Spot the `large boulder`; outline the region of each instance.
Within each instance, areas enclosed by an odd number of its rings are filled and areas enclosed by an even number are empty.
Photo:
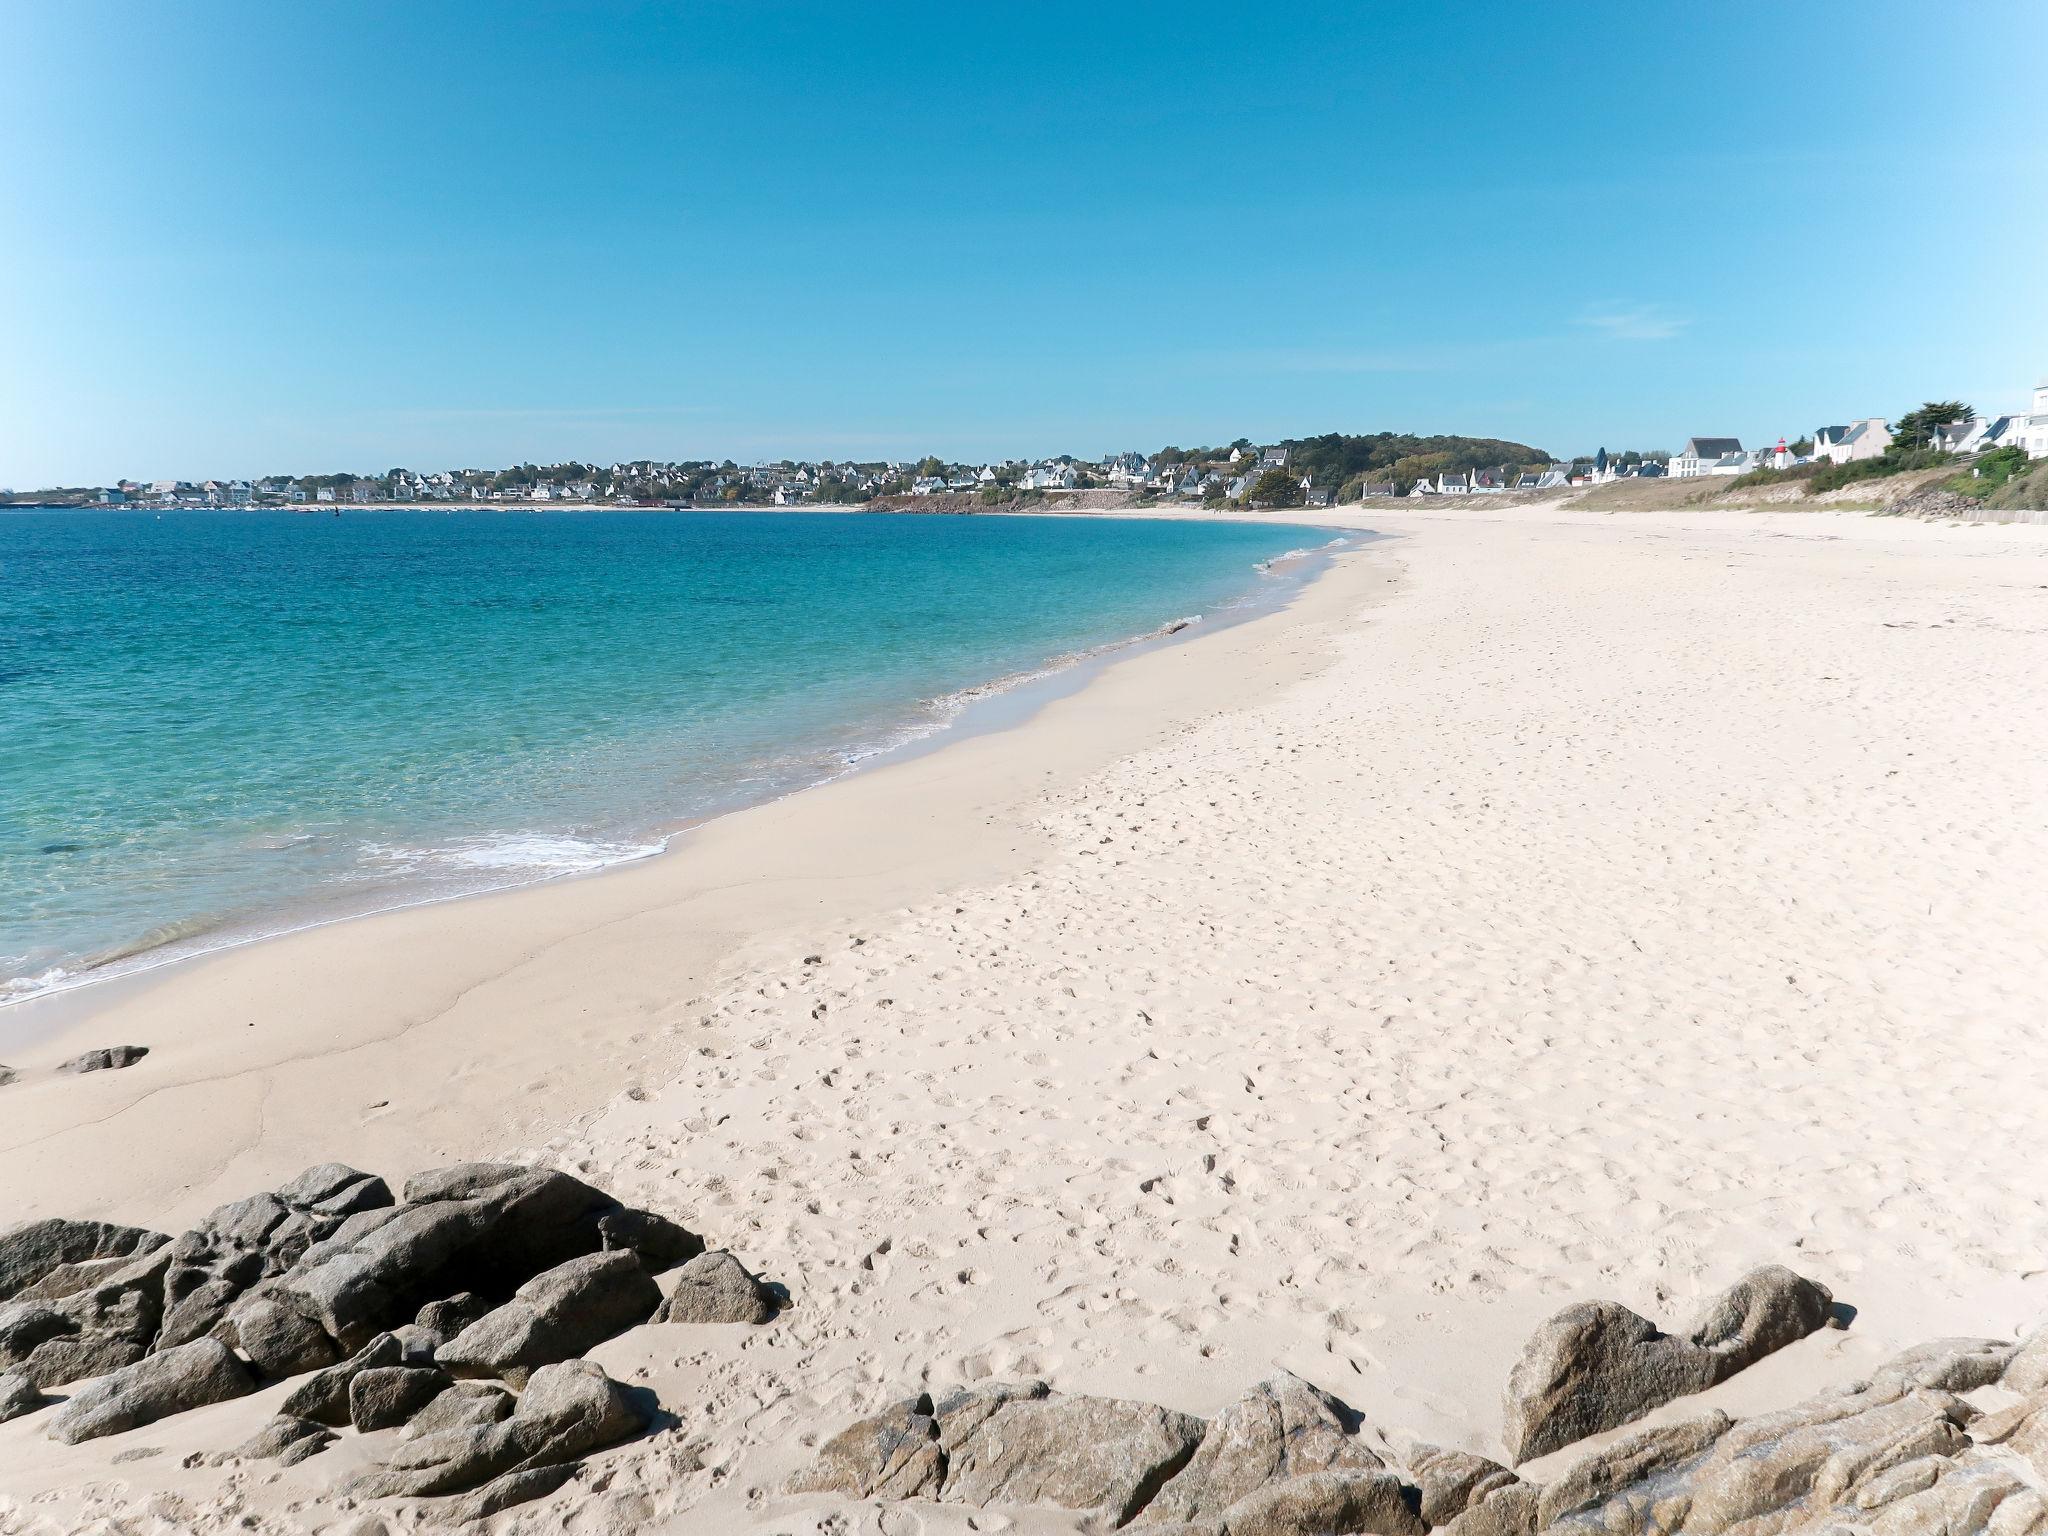
[[[277,1191],[260,1193],[220,1206],[175,1240],[165,1287],[165,1315],[159,1347],[168,1348],[217,1331],[244,1295],[294,1268],[315,1245],[335,1236],[351,1216],[392,1206],[392,1194],[383,1179],[331,1162],[311,1168]],[[314,1346],[304,1329],[294,1327],[284,1316],[292,1309],[256,1307],[249,1328],[258,1346],[250,1351],[268,1373],[285,1374],[333,1362],[342,1351]],[[236,1318],[237,1342],[251,1346],[239,1337],[244,1321]],[[272,1371],[270,1359],[286,1369]]]
[[[455,1381],[406,1422],[402,1432],[408,1439],[452,1429],[482,1427],[502,1422],[510,1417],[516,1405],[515,1395],[497,1383],[477,1380]]]
[[[442,1369],[404,1366],[390,1366],[362,1370],[351,1379],[349,1391],[349,1417],[355,1429],[367,1433],[406,1424],[452,1385],[451,1379]]]
[[[837,1434],[820,1449],[811,1464],[794,1475],[787,1485],[791,1493],[839,1493],[850,1497],[888,1500],[937,1499],[945,1479],[946,1457],[940,1445],[935,1406],[928,1393],[893,1405]]]
[[[1392,1472],[1328,1470],[1283,1478],[1258,1488],[1209,1519],[1166,1528],[1193,1536],[1352,1536],[1421,1536],[1428,1529],[1416,1510],[1410,1492]]]
[[[222,1343],[209,1337],[151,1356],[90,1382],[66,1403],[50,1425],[49,1436],[65,1443],[75,1443],[136,1428],[197,1407],[245,1395],[257,1386],[246,1366]]]
[[[1512,1460],[1518,1462],[1567,1446],[1589,1435],[1626,1424],[1664,1403],[1712,1386],[1769,1353],[1825,1324],[1834,1304],[1827,1289],[1778,1265],[1756,1270],[1710,1302],[1685,1336],[1666,1335],[1647,1319],[1615,1301],[1579,1303],[1555,1315],[1533,1336],[1512,1372],[1506,1394],[1503,1437]]]
[[[113,1258],[125,1259],[169,1243],[164,1233],[103,1222],[49,1218],[15,1226],[0,1234],[0,1301],[9,1300],[63,1266]]]
[[[1420,1496],[1420,1512],[1425,1524],[1432,1528],[1444,1525],[1496,1491],[1519,1481],[1513,1472],[1486,1457],[1462,1451],[1418,1443],[1405,1457],[1405,1468]]]
[[[535,1369],[511,1416],[498,1424],[460,1426],[395,1442],[384,1467],[363,1473],[344,1485],[344,1492],[361,1498],[424,1497],[473,1489],[519,1473],[561,1466],[640,1432],[647,1420],[626,1390],[593,1363],[579,1359]]]
[[[507,1303],[476,1321],[435,1352],[436,1363],[456,1377],[495,1377],[520,1387],[535,1368],[573,1358],[629,1327],[647,1320],[661,1304],[661,1291],[631,1250],[606,1250],[567,1261],[526,1282]]]
[[[375,1335],[411,1320],[427,1303],[467,1291],[504,1298],[532,1276],[601,1248],[600,1220],[622,1207],[587,1184],[557,1171],[509,1165],[465,1164],[418,1176],[406,1185],[401,1206],[352,1216],[333,1237],[309,1250],[295,1269],[266,1287],[267,1293],[316,1322],[342,1353],[357,1351]]]
[[[211,1464],[218,1466],[251,1460],[276,1460],[286,1466],[294,1465],[327,1448],[338,1438],[330,1428],[311,1421],[281,1414],[271,1420],[253,1436],[233,1449],[210,1458]]]
[[[1624,1437],[1574,1463],[1541,1489],[1537,1509],[1539,1529],[1553,1525],[1567,1516],[1607,1505],[1617,1494],[1653,1478],[1661,1479],[1698,1461],[1731,1425],[1725,1414],[1717,1413],[1637,1432]]]
[[[22,1298],[0,1307],[0,1369],[14,1367],[45,1389],[129,1365],[146,1353],[159,1325],[161,1287],[168,1251],[158,1246],[133,1257],[87,1262],[94,1270],[90,1283],[46,1301]]]
[[[1284,1371],[1256,1386],[1210,1421],[1189,1463],[1149,1501],[1135,1523],[1192,1522],[1220,1515],[1268,1484],[1309,1473],[1336,1472],[1377,1473],[1384,1470],[1382,1459],[1352,1433],[1340,1404],[1301,1378]]]
[[[718,1250],[703,1253],[683,1264],[671,1293],[661,1303],[652,1320],[664,1323],[731,1324],[761,1324],[773,1319],[776,1303],[762,1283],[731,1253]]]
[[[1049,1392],[1042,1382],[1017,1385],[996,1384],[958,1393],[937,1406],[940,1442],[948,1461],[944,1499],[965,1504],[1041,1504],[1070,1509],[1101,1511],[1111,1525],[1125,1524],[1194,1455],[1206,1427],[1202,1420],[1148,1403]]]
[[[281,1413],[339,1429],[351,1423],[350,1397],[353,1379],[364,1371],[402,1365],[405,1357],[402,1343],[394,1334],[377,1335],[347,1361],[316,1372],[294,1387],[281,1406]]]
[[[835,1437],[789,1486],[793,1492],[837,1491],[859,1497],[916,1497],[969,1505],[1036,1504],[1099,1512],[1111,1526],[1129,1522],[1194,1455],[1207,1427],[1202,1420],[1148,1403],[1051,1393],[1044,1382],[991,1383],[953,1393],[935,1404],[928,1395],[897,1405]]]
[[[0,1424],[42,1408],[48,1400],[32,1379],[18,1372],[0,1372]]]
[[[601,1244],[605,1249],[622,1249],[636,1253],[649,1273],[659,1273],[695,1258],[707,1250],[703,1238],[660,1214],[620,1206],[600,1217],[598,1227]]]

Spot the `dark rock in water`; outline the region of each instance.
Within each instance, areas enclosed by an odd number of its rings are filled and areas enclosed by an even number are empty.
[[[0,1423],[21,1417],[42,1407],[49,1401],[35,1383],[26,1375],[11,1371],[0,1373]]]
[[[682,1267],[674,1290],[660,1305],[652,1320],[664,1323],[737,1324],[762,1324],[771,1320],[775,1312],[774,1300],[760,1282],[731,1253],[716,1249],[693,1258]]]
[[[56,1070],[61,1073],[79,1074],[130,1067],[149,1054],[148,1046],[122,1045],[92,1050],[61,1063]]]
[[[519,1387],[534,1368],[572,1358],[629,1327],[647,1320],[661,1303],[660,1290],[631,1251],[609,1250],[570,1260],[526,1282],[504,1306],[494,1309],[436,1351],[437,1363],[458,1377],[495,1376]]]
[[[636,1434],[647,1421],[626,1390],[591,1362],[578,1359],[535,1369],[512,1415],[501,1423],[478,1427],[461,1427],[398,1441],[384,1468],[361,1474],[344,1485],[342,1492],[358,1498],[421,1497],[460,1492],[515,1474],[562,1465]]]
[[[401,1341],[393,1334],[379,1334],[347,1361],[309,1376],[285,1398],[280,1412],[338,1428],[350,1424],[350,1388],[355,1376],[367,1370],[402,1365],[404,1356]]]
[[[1253,1388],[1211,1421],[1187,1466],[1163,1486],[1140,1515],[1138,1525],[1170,1521],[1192,1522],[1214,1518],[1273,1481],[1326,1471],[1377,1473],[1385,1470],[1381,1458],[1347,1429],[1341,1405],[1302,1379],[1284,1371]]]
[[[246,1293],[294,1268],[315,1245],[336,1236],[352,1217],[392,1206],[392,1196],[383,1179],[331,1162],[311,1168],[275,1192],[261,1193],[218,1207],[172,1244],[172,1266],[166,1281],[166,1314],[160,1346],[169,1347],[215,1332]],[[256,1309],[254,1320],[235,1319],[238,1337],[246,1322],[255,1337],[242,1345],[268,1374],[284,1374],[332,1363],[345,1353],[328,1342],[324,1348],[310,1337],[306,1328],[325,1333],[317,1323],[302,1323],[304,1309],[281,1304]]]
[[[246,1460],[277,1460],[287,1466],[295,1465],[332,1445],[338,1437],[324,1425],[281,1413],[272,1419],[257,1434],[234,1449],[211,1458],[211,1464],[218,1466]]]
[[[822,1448],[814,1465],[789,1483],[791,1492],[838,1492],[861,1498],[916,1498],[963,1504],[1038,1504],[1101,1512],[1111,1527],[1129,1522],[1194,1456],[1207,1427],[1202,1420],[1147,1403],[1051,1393],[1043,1382],[988,1383],[934,1402],[927,1394],[851,1427]]]
[[[136,1428],[197,1407],[245,1395],[257,1385],[245,1365],[219,1340],[203,1339],[143,1359],[90,1382],[64,1405],[49,1428],[50,1437],[71,1444]]]
[[[452,1429],[482,1427],[501,1422],[512,1415],[516,1401],[512,1393],[497,1383],[479,1380],[455,1381],[407,1422],[402,1432],[408,1439]]]
[[[45,855],[70,854],[83,851],[83,845],[75,842],[55,842],[40,846],[39,852]]]
[[[19,1079],[19,1073],[16,1069],[0,1064],[0,1087],[10,1085]]]
[[[154,1249],[170,1242],[163,1233],[102,1222],[51,1218],[15,1226],[0,1236],[0,1301],[7,1301],[60,1267],[109,1258],[124,1258]]]
[[[355,1429],[366,1433],[404,1425],[452,1385],[451,1378],[441,1369],[404,1366],[390,1366],[365,1369],[353,1376],[349,1389],[349,1415]]]
[[[1667,1402],[1714,1385],[1767,1354],[1823,1326],[1830,1314],[1833,1299],[1827,1289],[1777,1265],[1753,1271],[1710,1303],[1685,1337],[1670,1336],[1625,1306],[1607,1301],[1577,1304],[1553,1316],[1534,1334],[1511,1374],[1506,1396],[1503,1437],[1511,1457],[1517,1462],[1548,1453],[1600,1431],[1618,1427]]]

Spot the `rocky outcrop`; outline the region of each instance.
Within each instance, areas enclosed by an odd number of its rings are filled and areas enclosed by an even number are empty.
[[[1647,1319],[1615,1301],[1580,1303],[1553,1316],[1532,1338],[1512,1372],[1506,1393],[1503,1438],[1512,1461],[1518,1462],[1560,1449],[1592,1434],[1619,1427],[1676,1398],[1708,1388],[1768,1354],[1824,1325],[1834,1301],[1827,1289],[1778,1265],[1757,1269],[1711,1301],[1684,1336],[1666,1335]]]
[[[168,1255],[160,1246],[137,1256],[69,1267],[92,1270],[91,1282],[47,1300],[28,1298],[49,1283],[49,1277],[0,1308],[0,1369],[15,1368],[45,1389],[128,1366],[146,1354],[160,1321],[160,1295]]]
[[[1491,1459],[1468,1452],[1444,1449],[1424,1443],[1416,1445],[1406,1459],[1405,1466],[1419,1494],[1420,1513],[1425,1525],[1433,1528],[1444,1525],[1498,1491],[1519,1482],[1515,1474]]]
[[[792,1492],[833,1491],[861,1497],[918,1498],[973,1505],[1036,1504],[1100,1512],[1113,1525],[1133,1518],[1193,1457],[1207,1427],[1202,1420],[1144,1403],[1052,1393],[1043,1382],[990,1383],[948,1395],[936,1403],[927,1395],[912,1399],[848,1429],[824,1447],[813,1466],[792,1483]]]
[[[52,1218],[16,1225],[0,1235],[0,1303],[15,1297],[62,1268],[103,1260],[126,1259],[164,1245],[170,1240],[163,1234],[139,1228],[100,1222]]]
[[[267,1304],[290,1311],[324,1334],[339,1357],[359,1349],[377,1334],[412,1319],[429,1303],[466,1292],[503,1296],[508,1286],[602,1249],[601,1221],[625,1208],[582,1181],[552,1170],[470,1163],[419,1176],[407,1184],[401,1205],[351,1216],[329,1240],[313,1246],[290,1272],[264,1287]]]
[[[1192,1522],[1219,1515],[1269,1484],[1314,1472],[1382,1473],[1385,1463],[1349,1429],[1342,1405],[1292,1373],[1282,1372],[1250,1390],[1209,1423],[1189,1463],[1147,1504],[1137,1523]]]
[[[413,1438],[446,1430],[481,1427],[501,1422],[512,1415],[516,1401],[514,1394],[496,1383],[472,1380],[454,1382],[406,1422],[403,1432],[406,1437]]]
[[[220,1340],[198,1340],[146,1358],[101,1377],[71,1397],[50,1426],[50,1437],[67,1443],[74,1443],[135,1428],[190,1409],[244,1395],[257,1386],[247,1367]]]
[[[354,1377],[368,1370],[400,1366],[406,1359],[404,1347],[395,1334],[379,1334],[347,1361],[314,1373],[293,1388],[281,1406],[281,1413],[337,1428],[350,1424],[350,1392]]]
[[[173,1243],[160,1347],[171,1347],[217,1331],[239,1299],[263,1282],[287,1274],[317,1244],[335,1236],[352,1216],[393,1206],[392,1194],[383,1180],[337,1163],[313,1167],[277,1191],[259,1193],[217,1208]],[[272,1305],[251,1306],[246,1324],[253,1338],[234,1340],[267,1362],[265,1369],[279,1375],[332,1363],[340,1352],[315,1342],[306,1329],[293,1327],[291,1309]]]
[[[761,1324],[773,1319],[776,1304],[767,1289],[733,1254],[720,1250],[703,1253],[682,1265],[673,1290],[660,1305],[652,1320],[664,1323],[731,1324]]]
[[[130,1045],[120,1045],[91,1050],[63,1062],[56,1069],[59,1073],[81,1074],[99,1071],[124,1069],[137,1063],[149,1054],[149,1047]]]
[[[364,1473],[344,1484],[344,1491],[359,1498],[420,1497],[468,1491],[511,1476],[563,1465],[636,1434],[646,1426],[646,1416],[622,1387],[591,1361],[571,1361],[535,1369],[512,1414],[501,1422],[478,1426],[459,1426],[396,1441],[384,1467]]]
[[[451,1378],[439,1368],[398,1365],[370,1368],[357,1372],[350,1381],[348,1398],[349,1420],[356,1430],[367,1433],[405,1425],[453,1384]]]
[[[496,1377],[521,1387],[534,1369],[575,1357],[627,1328],[648,1320],[661,1304],[661,1291],[632,1250],[607,1250],[563,1262],[521,1286],[510,1301],[479,1319],[434,1353],[438,1364],[457,1377]]]

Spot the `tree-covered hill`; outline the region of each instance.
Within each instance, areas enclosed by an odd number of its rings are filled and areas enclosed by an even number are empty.
[[[1505,440],[1448,435],[1423,436],[1384,432],[1360,435],[1332,433],[1282,443],[1291,452],[1289,468],[1333,489],[1355,488],[1356,482],[1394,480],[1401,491],[1423,476],[1506,467],[1511,472],[1551,465],[1553,456],[1533,446]]]

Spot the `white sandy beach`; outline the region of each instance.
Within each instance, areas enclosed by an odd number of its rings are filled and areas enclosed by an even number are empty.
[[[919,1528],[776,1490],[821,1438],[916,1388],[1015,1375],[1210,1414],[1280,1364],[1362,1409],[1373,1431],[1498,1453],[1501,1384],[1530,1330],[1565,1302],[1606,1296],[1672,1318],[1760,1262],[1791,1264],[1856,1311],[1706,1395],[1732,1412],[1786,1402],[1911,1341],[2014,1330],[2048,1308],[2042,1001],[2048,986],[2048,529],[1949,526],[1836,513],[1590,515],[1552,508],[1368,508],[1335,518],[1396,536],[1341,557],[1287,611],[1125,660],[1023,723],[707,825],[663,857],[601,875],[322,928],[1,1013],[0,1213],[113,1217],[166,1230],[328,1159],[397,1177],[454,1159],[531,1152],[701,1231],[789,1290],[790,1307],[763,1329],[640,1327],[595,1352],[614,1375],[652,1387],[677,1425],[605,1456],[508,1530],[885,1532]],[[403,1530],[412,1514],[341,1507],[325,1494],[360,1442],[279,1472],[185,1468],[188,1453],[233,1445],[276,1409],[280,1387],[119,1436],[59,1447],[32,1417],[0,1426],[0,1531],[72,1531],[123,1510],[144,1530]],[[1074,1530],[1071,1518],[954,1509],[920,1514],[923,1530]],[[83,1047],[147,1044],[139,1066],[77,1078],[50,1070]]]

